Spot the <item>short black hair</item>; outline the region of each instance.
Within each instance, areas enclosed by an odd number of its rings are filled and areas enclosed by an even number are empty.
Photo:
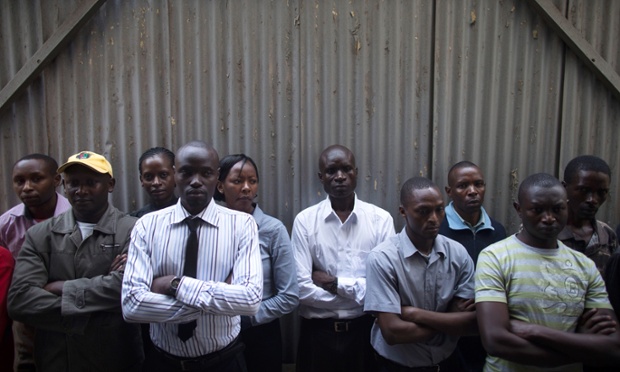
[[[414,190],[418,190],[432,188],[438,188],[436,184],[431,180],[424,177],[417,176],[409,179],[405,182],[401,188],[400,199],[401,204],[405,204],[408,199],[411,195]]]
[[[605,173],[611,178],[611,171],[609,165],[602,159],[598,157],[591,155],[581,155],[571,160],[567,165],[564,171],[564,182],[568,184],[568,183],[572,182],[579,171],[591,171]]]
[[[518,190],[518,200],[520,204],[522,202],[522,198],[526,191],[533,187],[550,188],[557,186],[562,187],[562,183],[555,177],[547,173],[537,173],[529,176],[524,179],[521,183]]]
[[[232,167],[239,162],[242,162],[242,168],[248,161],[255,169],[257,177],[257,181],[259,181],[259,175],[258,168],[256,164],[253,159],[248,156],[244,154],[231,154],[233,155],[228,155],[221,159],[219,166],[220,166],[220,171],[218,181],[223,182],[229,174]],[[225,201],[225,197],[216,187],[213,197],[216,201]]]
[[[321,170],[322,165],[324,165],[327,154],[333,151],[341,151],[346,154],[350,156],[354,166],[356,166],[356,161],[354,153],[348,148],[345,146],[337,144],[335,144],[327,147],[322,151],[319,157],[318,168],[320,172]]]
[[[448,173],[449,174],[453,171],[457,169],[469,167],[474,167],[478,168],[478,166],[474,163],[470,161],[465,160],[463,161],[458,162],[451,167]]]
[[[44,162],[50,173],[50,174],[55,176],[57,173],[58,165],[57,161],[53,158],[47,155],[38,153],[28,154],[28,155],[24,156],[14,163],[13,168],[21,161],[30,160],[40,160]]]
[[[145,159],[158,155],[162,155],[166,157],[170,160],[172,167],[175,163],[175,154],[170,150],[166,148],[162,147],[154,147],[147,150],[140,156],[139,161],[139,174],[142,175],[142,164]]]
[[[458,162],[451,167],[448,172],[448,183],[449,185],[450,176],[455,170],[463,168],[468,168],[470,167],[479,168],[476,164],[470,161],[465,160],[463,161]]]

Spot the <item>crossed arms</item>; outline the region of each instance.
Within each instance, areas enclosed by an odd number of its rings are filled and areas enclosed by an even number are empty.
[[[472,334],[476,334],[476,318],[475,305],[472,299],[465,299],[454,297],[450,303],[448,312],[436,312],[410,306],[401,306],[401,314],[388,313],[384,312],[377,313],[377,320],[383,337],[389,345],[424,342],[429,340],[438,333],[443,333],[456,336]]]
[[[126,259],[126,252],[129,239],[119,248],[121,254],[115,256],[111,263],[105,255],[91,256],[83,247],[83,258],[88,258],[91,270],[103,273],[90,277],[72,277],[74,261],[73,255],[54,248],[69,243],[56,241],[56,246],[45,242],[44,234],[38,234],[39,239],[28,233],[17,261],[9,296],[8,310],[13,319],[41,328],[59,332],[82,333],[92,313],[103,311],[112,312],[120,312],[119,304],[123,266]],[[54,260],[56,280],[50,277],[52,257]],[[75,270],[85,270],[85,264]],[[101,244],[95,244],[97,248]]]
[[[555,366],[578,362],[596,365],[603,363],[611,364],[620,362],[620,334],[617,328],[617,322],[613,311],[608,309],[586,309],[576,333],[562,331],[539,325],[510,319],[507,304],[502,302],[480,302],[476,304],[479,329],[483,344],[489,354],[507,360],[522,364],[541,366]]]
[[[123,280],[122,304],[124,320],[131,322],[170,322],[174,323],[185,322],[196,319],[205,314],[230,315],[254,315],[259,307],[262,295],[262,269],[258,241],[257,227],[251,216],[239,217],[239,237],[235,244],[222,244],[218,247],[221,256],[220,261],[208,261],[213,264],[207,268],[208,263],[201,269],[212,277],[203,280],[187,276],[182,276],[177,292],[174,296],[169,293],[171,280],[182,272],[180,257],[184,251],[177,248],[185,242],[165,244],[149,240],[155,227],[145,228],[150,219],[139,220],[133,231],[127,261],[127,266]],[[201,245],[204,250],[201,254],[214,260],[217,255],[212,252],[217,246]],[[177,253],[176,260],[172,261],[169,257]]]

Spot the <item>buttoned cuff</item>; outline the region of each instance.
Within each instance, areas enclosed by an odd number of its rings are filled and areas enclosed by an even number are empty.
[[[182,302],[187,305],[194,307],[199,307],[199,304],[198,304],[201,291],[203,291],[203,286],[206,282],[187,276],[183,276],[180,282],[175,296],[177,300]],[[205,291],[207,295],[211,295],[206,291]]]
[[[71,281],[66,281],[63,285],[63,293],[61,297],[61,315],[62,317],[61,326],[66,333],[83,334],[88,323],[90,315],[83,313],[82,309],[86,306],[85,289],[76,287]]]
[[[85,288],[79,288],[70,281],[65,281],[63,285],[63,291],[61,299],[61,314],[64,316],[77,314],[82,312],[82,310],[86,305],[85,292]]]

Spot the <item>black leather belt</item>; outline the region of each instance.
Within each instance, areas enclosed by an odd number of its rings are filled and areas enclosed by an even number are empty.
[[[314,327],[319,327],[325,329],[332,330],[337,333],[344,332],[348,332],[358,330],[362,328],[366,329],[369,326],[363,327],[363,326],[373,322],[374,318],[369,315],[364,315],[358,318],[348,319],[339,319],[329,318],[319,319],[321,318],[303,319]]]
[[[182,371],[189,371],[205,369],[215,366],[223,362],[228,361],[244,350],[245,346],[242,342],[239,341],[239,337],[238,337],[224,348],[206,355],[194,358],[186,358],[173,355],[157,347],[155,347],[166,359],[170,365],[174,366],[175,369]]]

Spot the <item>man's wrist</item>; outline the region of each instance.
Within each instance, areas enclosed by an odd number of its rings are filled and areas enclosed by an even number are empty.
[[[331,293],[333,294],[337,294],[338,282],[338,277],[334,277],[334,280],[326,285],[326,290]]]
[[[169,287],[169,295],[173,297],[176,297],[177,292],[181,279],[181,277],[173,277],[170,282]]]

